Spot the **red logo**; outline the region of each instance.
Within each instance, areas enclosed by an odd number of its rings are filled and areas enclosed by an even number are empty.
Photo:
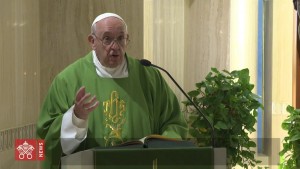
[[[44,140],[26,139],[16,139],[15,142],[15,160],[44,160],[45,151]]]

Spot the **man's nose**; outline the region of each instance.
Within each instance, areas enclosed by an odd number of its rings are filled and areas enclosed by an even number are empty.
[[[119,49],[120,47],[119,42],[118,44],[117,40],[113,40],[115,41],[112,41],[111,48],[114,49]]]

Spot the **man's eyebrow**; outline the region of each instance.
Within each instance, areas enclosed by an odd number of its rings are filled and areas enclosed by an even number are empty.
[[[101,35],[104,36],[106,36],[114,34],[111,32],[105,32]],[[122,35],[126,35],[126,33],[122,31],[123,32],[121,32],[117,34],[118,36]]]

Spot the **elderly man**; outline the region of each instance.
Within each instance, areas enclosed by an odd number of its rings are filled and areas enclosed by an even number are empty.
[[[56,76],[52,83],[44,102],[37,125],[37,134],[41,139],[45,139],[46,153],[46,159],[43,163],[43,168],[58,168],[61,156],[95,147],[104,147],[116,145],[130,140],[144,137],[151,134],[157,134],[173,138],[182,138],[186,137],[187,131],[187,124],[180,110],[178,100],[161,75],[155,68],[142,66],[138,60],[127,55],[125,51],[129,40],[126,22],[117,14],[109,13],[105,13],[96,17],[91,27],[91,33],[88,38],[92,51],[69,66]]]

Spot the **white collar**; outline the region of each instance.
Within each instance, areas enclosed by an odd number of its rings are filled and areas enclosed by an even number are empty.
[[[94,50],[92,52],[93,58],[93,62],[96,68],[96,70],[97,74],[101,77],[108,78],[123,78],[128,77],[128,73],[127,62],[125,58],[123,60],[121,64],[114,68],[109,68],[102,65],[98,59]]]

